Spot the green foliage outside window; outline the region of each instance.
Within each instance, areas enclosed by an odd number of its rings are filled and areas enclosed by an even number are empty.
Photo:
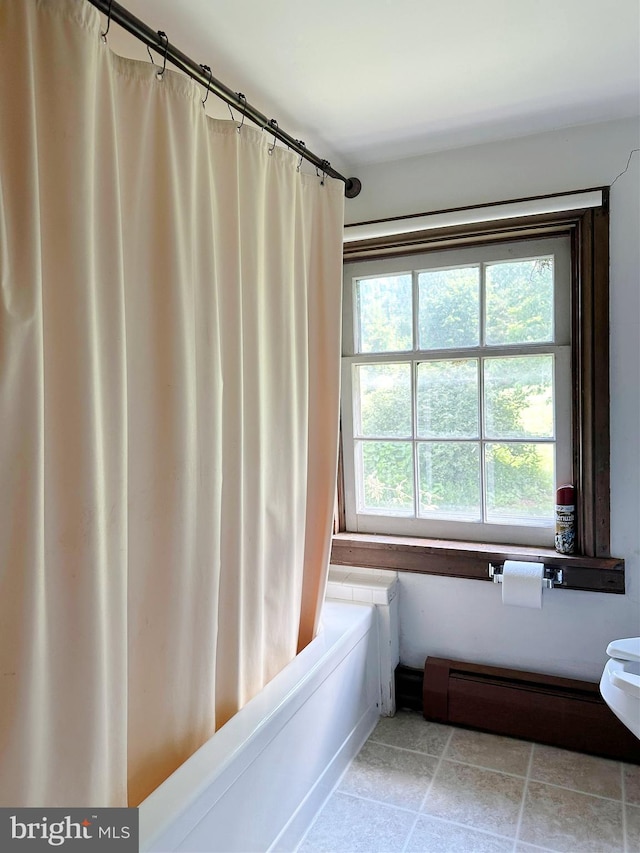
[[[480,477],[481,451],[479,376],[482,368],[485,386],[484,424],[486,508],[489,520],[552,517],[554,480],[553,446],[535,440],[553,437],[553,360],[551,355],[505,356],[489,358],[447,358],[444,353],[435,360],[416,362],[417,455],[420,514],[450,515],[477,520],[481,517]],[[411,433],[411,363],[360,365],[360,421],[356,430],[365,440],[359,442],[365,509],[414,514],[413,442],[374,440],[394,437],[407,439]],[[553,258],[487,265],[485,334],[497,346],[553,339]],[[421,348],[427,342],[440,349],[478,345],[479,337],[479,267],[420,273],[418,331]],[[388,352],[411,349],[406,313],[408,276],[387,280],[377,280],[375,285],[384,295],[384,311],[364,309],[360,316],[363,338]]]

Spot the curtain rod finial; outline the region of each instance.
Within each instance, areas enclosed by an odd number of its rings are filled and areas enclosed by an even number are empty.
[[[348,198],[354,198],[358,196],[360,192],[362,187],[361,182],[358,178],[352,177],[346,181],[345,186],[345,196]]]

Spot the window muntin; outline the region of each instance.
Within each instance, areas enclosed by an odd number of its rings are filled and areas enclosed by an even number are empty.
[[[571,479],[570,249],[567,237],[453,250],[345,265],[343,409],[346,520],[348,530],[537,545],[553,543],[553,497],[556,483]],[[376,287],[392,310],[385,317],[372,296]],[[362,336],[362,296],[365,294],[366,334]],[[391,327],[400,317],[401,333]]]

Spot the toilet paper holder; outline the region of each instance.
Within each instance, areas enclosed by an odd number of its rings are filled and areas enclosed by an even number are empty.
[[[557,585],[561,585],[563,581],[563,570],[544,566],[542,581],[542,587],[550,589]],[[503,583],[503,578],[502,572],[503,570],[503,563],[497,564],[489,563],[488,568],[488,573],[489,577],[495,583]]]

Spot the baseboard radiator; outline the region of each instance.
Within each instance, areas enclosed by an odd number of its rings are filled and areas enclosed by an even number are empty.
[[[400,666],[396,671],[396,694],[398,706],[421,710],[426,720],[467,727],[624,761],[640,764],[640,742],[615,716],[603,700],[595,683],[509,669],[485,666],[441,658],[427,657],[424,671]],[[421,696],[416,690],[421,675]]]

